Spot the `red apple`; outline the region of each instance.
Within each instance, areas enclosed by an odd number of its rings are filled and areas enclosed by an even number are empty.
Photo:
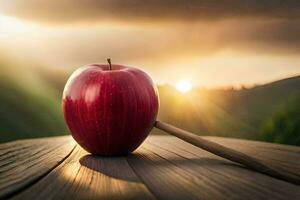
[[[155,122],[159,106],[158,94],[157,89],[150,77],[144,72],[135,68],[113,64],[114,65],[92,64],[77,69],[70,77],[64,89],[62,103],[65,120],[74,139],[86,150],[91,153],[99,155],[110,156],[125,155],[135,150],[145,139],[151,130]]]

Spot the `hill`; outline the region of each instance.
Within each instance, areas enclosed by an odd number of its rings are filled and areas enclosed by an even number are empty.
[[[282,108],[290,99],[300,95],[300,76],[296,76],[248,89],[235,90],[231,89],[206,90],[202,89],[195,90],[189,94],[185,95],[180,94],[170,86],[164,86],[160,87],[161,112],[159,118],[199,134],[207,135],[214,135],[236,137],[253,139],[257,139],[263,125],[267,119]]]
[[[290,99],[300,95],[300,76],[298,76],[247,89],[236,90],[230,89],[218,89],[214,90],[196,89],[186,94],[182,94],[175,90],[172,86],[164,85],[159,87],[160,100],[161,104],[158,119],[162,120],[201,135],[215,135],[241,138],[260,139],[267,139],[259,136],[263,133],[262,128],[267,121],[276,113],[285,106]],[[68,133],[64,123],[61,111],[60,99],[63,88],[69,73],[61,73],[56,71],[40,70],[44,68],[29,68],[32,70],[18,68],[18,73],[10,73],[7,66],[11,66],[11,63],[0,62],[1,71],[0,76],[0,121],[1,119],[0,129],[1,135],[0,142],[21,138],[50,136]],[[152,133],[162,133],[154,129]]]
[[[4,60],[0,60],[0,138],[0,142],[8,141],[23,138],[41,137],[66,134],[67,130],[63,121],[60,106],[60,99],[57,92],[49,84],[33,71],[29,71],[26,67],[23,68],[18,66],[17,70],[13,69],[14,65],[8,62],[4,62]]]

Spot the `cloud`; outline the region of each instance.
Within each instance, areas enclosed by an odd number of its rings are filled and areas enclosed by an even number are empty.
[[[1,41],[2,46],[10,47],[9,52],[17,52],[24,56],[28,54],[32,57],[45,63],[51,63],[51,66],[77,66],[89,63],[105,61],[107,57],[112,57],[114,62],[127,63],[149,63],[150,68],[158,68],[171,60],[189,59],[194,60],[199,60],[211,57],[228,52],[235,54],[237,57],[242,54],[250,57],[254,55],[279,57],[294,56],[300,56],[300,26],[294,26],[294,23],[300,24],[300,22],[284,22],[275,20],[271,21],[254,21],[249,19],[244,21],[236,20],[224,20],[216,22],[206,22],[179,24],[168,26],[124,26],[114,25],[92,26],[76,27],[70,26],[64,27],[58,26],[37,28],[27,34],[22,34],[22,38],[9,35]]]
[[[1,0],[0,5],[0,13],[16,16],[20,18],[39,22],[47,27],[25,37],[24,34],[17,39],[13,39],[14,43],[26,53],[30,47],[33,56],[53,65],[64,63],[71,66],[93,62],[98,62],[112,56],[117,62],[125,62],[129,60],[134,63],[147,62],[155,68],[155,63],[169,62],[170,58],[184,58],[199,59],[212,56],[221,52],[229,51],[246,55],[300,56],[300,0],[293,0],[198,0],[87,0],[83,1],[75,0],[46,1],[36,0]],[[14,49],[18,48],[10,44],[6,44]]]
[[[300,2],[297,0],[243,0],[193,0],[84,0],[86,1],[74,0],[46,1],[33,0],[2,0],[0,3],[0,11],[6,14],[39,21],[43,21],[57,23],[88,22],[106,20],[112,20],[129,22],[134,21],[186,21],[209,20],[217,20],[229,18],[260,18],[283,19],[293,19],[300,18]]]
[[[220,33],[224,39],[225,46],[231,46],[232,43],[234,47],[241,50],[245,49],[259,53],[265,53],[294,54],[300,54],[300,20],[272,20],[270,21],[237,21],[236,24],[224,24],[222,31]]]

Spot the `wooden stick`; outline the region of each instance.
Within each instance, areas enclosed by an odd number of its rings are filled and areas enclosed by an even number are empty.
[[[203,149],[214,154],[232,161],[243,165],[257,171],[286,181],[300,185],[300,177],[296,174],[290,173],[286,171],[280,171],[273,168],[267,165],[260,160],[230,148],[224,146],[214,142],[208,140],[189,132],[163,122],[157,121],[156,120],[155,127],[164,131],[183,140],[187,142]]]

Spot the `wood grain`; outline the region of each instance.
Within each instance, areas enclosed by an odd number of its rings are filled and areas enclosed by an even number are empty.
[[[268,175],[293,183],[300,185],[300,174],[294,173],[290,170],[285,170],[281,169],[281,166],[275,166],[264,160],[259,159],[255,155],[251,154],[246,154],[242,152],[224,145],[217,143],[213,141],[207,140],[205,138],[181,129],[166,123],[158,121],[155,122],[155,127],[164,131],[187,142],[214,154],[227,159],[234,162],[239,163],[249,168]]]
[[[296,185],[250,170],[240,165],[227,160],[173,137],[165,136],[151,137],[144,143],[143,148],[140,148],[134,153],[138,156],[129,156],[129,162],[131,165],[140,176],[151,191],[156,191],[159,199],[298,199],[300,196],[300,187]],[[172,188],[177,188],[173,191],[165,190],[163,186],[168,185]],[[181,179],[190,180],[187,182],[181,181]],[[191,191],[190,188],[198,188]],[[243,148],[247,149],[247,145]],[[289,162],[289,160],[284,161]]]
[[[127,162],[126,157],[117,157],[113,158],[92,156],[85,151],[81,147],[77,146],[72,155],[63,162],[60,166],[55,169],[39,182],[13,198],[14,199],[146,199],[156,199],[147,188],[136,175]]]
[[[126,157],[100,157],[91,155],[77,145],[72,152],[73,143],[66,149],[67,142],[73,140],[69,137],[59,137],[40,140],[20,141],[0,145],[0,186],[5,189],[0,190],[0,197],[10,197],[10,199],[114,199],[222,199],[226,200],[235,199],[263,199],[300,199],[300,186],[254,171],[241,165],[210,153],[172,136],[149,136],[139,149]],[[205,137],[205,139],[230,147],[248,155],[253,155],[272,166],[280,170],[286,170],[292,173],[299,174],[300,148],[290,146],[242,140],[213,137]],[[40,170],[45,173],[37,177]],[[65,155],[70,151],[71,155]],[[27,183],[27,179],[32,180]]]
[[[69,137],[58,137],[56,138],[48,139],[44,139],[26,140],[7,143],[0,145],[0,198],[8,197],[18,192],[33,183],[54,168],[71,152],[75,145],[74,141]]]

